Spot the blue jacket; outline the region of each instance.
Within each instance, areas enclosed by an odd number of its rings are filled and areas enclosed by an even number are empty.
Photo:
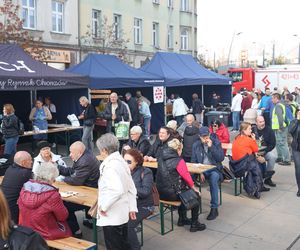
[[[271,98],[271,96],[264,95],[262,98],[258,107],[260,110],[260,108],[264,108],[266,109],[265,112],[270,112],[270,109],[268,107],[268,103]]]
[[[234,161],[231,157],[230,160],[229,164],[230,168],[236,177],[244,177],[244,182],[243,185],[246,192],[251,196],[252,196],[256,193],[260,193],[263,184],[263,180],[262,173],[260,169],[259,165],[254,155],[249,155],[247,154],[242,158],[238,160]],[[245,178],[244,176],[246,172],[247,172],[247,174]]]
[[[221,171],[223,167],[222,164],[223,159],[224,161],[224,152],[221,146],[220,142],[215,134],[210,134],[210,138],[212,141],[212,145],[208,150],[208,154],[207,152],[208,157],[211,162],[211,164],[216,166],[220,173],[220,176],[222,176]],[[203,163],[205,155],[204,147],[200,139],[198,139],[193,145],[192,149],[192,153],[191,162],[194,163]]]

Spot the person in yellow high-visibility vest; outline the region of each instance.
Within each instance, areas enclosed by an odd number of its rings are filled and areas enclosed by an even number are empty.
[[[286,108],[284,104],[280,102],[281,98],[280,99],[280,94],[276,93],[275,92],[272,96],[272,101],[274,105],[271,118],[272,130],[274,130],[276,139],[276,148],[278,157],[276,161],[277,162],[281,165],[291,165],[290,159],[290,155],[288,145],[287,138],[288,130],[286,122],[285,123],[286,117]]]

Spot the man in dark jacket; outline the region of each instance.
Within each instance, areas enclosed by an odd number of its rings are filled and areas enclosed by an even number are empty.
[[[109,133],[111,132],[115,132],[114,130],[115,124],[123,120],[125,121],[129,121],[129,115],[126,107],[119,99],[118,101],[118,96],[114,91],[110,96],[110,100],[106,105],[104,113],[104,117],[107,121],[107,127],[106,131]]]
[[[93,141],[93,133],[94,125],[96,118],[96,111],[94,107],[88,100],[85,96],[81,96],[79,100],[80,104],[84,109],[84,110],[78,118],[83,120],[83,130],[82,141],[86,147],[88,149],[92,151],[93,151],[94,146]]]
[[[266,146],[266,149],[264,149],[264,155],[261,156],[262,160],[267,162],[266,163],[266,175],[269,177],[265,178],[264,184],[274,187],[277,185],[271,180],[272,176],[274,173],[274,168],[277,156],[272,152],[276,145],[276,140],[274,132],[269,126],[266,126],[265,121],[263,116],[258,116],[256,119],[256,126],[252,126],[252,130],[260,144],[262,144],[259,146]],[[260,158],[258,158],[258,161],[260,161]]]
[[[100,162],[96,158],[92,152],[86,149],[85,145],[79,141],[75,141],[70,147],[70,157],[74,162],[73,167],[68,167],[58,166],[59,171],[60,175],[65,176],[60,179],[70,185],[82,185],[96,188],[98,187],[99,171]],[[92,226],[92,219],[87,215],[88,207],[81,205],[65,202],[65,204],[68,209],[69,213],[68,222],[73,233],[77,237],[81,237],[82,233],[79,227],[75,213],[75,211],[81,210],[85,209],[87,219],[84,219],[83,224],[91,228]]]
[[[201,176],[201,181],[204,182],[206,178],[209,180],[211,199],[211,209],[209,214],[206,220],[214,220],[218,215],[218,204],[219,206],[218,197],[218,192],[219,182],[223,180],[221,171],[223,167],[222,162],[224,159],[224,153],[220,142],[215,134],[210,135],[208,127],[203,126],[199,130],[199,140],[193,144],[191,162],[196,163],[207,164],[216,166],[218,168],[204,172]]]
[[[32,176],[32,158],[30,154],[25,151],[20,151],[15,154],[14,158],[14,162],[6,171],[3,179],[2,186],[2,190],[8,202],[12,218],[16,225],[18,224],[19,212],[19,208],[17,204],[17,201],[24,183],[26,183]]]
[[[182,154],[183,158],[186,162],[191,162],[192,150],[193,145],[199,138],[199,128],[194,125],[195,119],[193,115],[192,114],[188,114],[186,117],[186,121],[187,125],[184,131],[183,136],[183,150]]]
[[[198,97],[198,94],[194,93],[192,96],[193,101],[192,102],[192,110],[194,115],[195,115],[197,122],[201,123],[202,125],[203,123],[203,115],[205,107],[204,106],[202,102]]]
[[[126,150],[133,148],[139,150],[140,152],[143,156],[147,155],[148,152],[151,146],[151,145],[147,137],[142,135],[142,130],[140,126],[135,126],[130,129],[130,138],[128,142],[124,145],[123,149]]]
[[[131,92],[130,94],[129,92],[125,94],[126,101],[129,107],[131,113],[132,119],[131,124],[130,122],[130,127],[132,127],[138,124],[139,122],[139,109],[138,104],[135,98],[132,97]]]

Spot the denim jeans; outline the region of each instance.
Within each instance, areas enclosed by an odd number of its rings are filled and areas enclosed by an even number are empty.
[[[148,137],[150,136],[150,131],[151,117],[147,118],[144,118],[143,121],[144,128],[145,132],[145,136]]]
[[[210,190],[211,200],[211,208],[218,208],[219,203],[218,200],[219,185],[220,175],[217,171],[210,171],[212,172],[204,173],[205,178],[209,181]]]
[[[297,151],[293,150],[292,152],[294,161],[295,169],[296,180],[297,182],[299,192],[300,190],[300,151]]]
[[[240,111],[233,111],[232,113],[233,129],[235,130],[239,130],[240,116]]]
[[[282,159],[284,161],[290,162],[290,156],[287,139],[288,129],[286,126],[283,130],[275,130],[276,143],[276,147],[278,158]]]
[[[5,143],[4,154],[10,155],[14,155],[16,152],[16,148],[19,138],[19,136],[17,136],[15,137],[7,138],[5,139]]]
[[[92,126],[83,126],[83,130],[82,141],[83,143],[86,147],[86,149],[90,150],[92,153],[94,148],[93,141],[93,131],[94,125]]]
[[[177,127],[178,127],[183,123],[184,115],[180,115],[182,116],[175,116],[175,119],[177,123]]]
[[[277,158],[275,154],[271,151],[269,152],[264,156],[266,157],[264,157],[267,162],[267,166],[266,169],[267,171],[271,171],[275,169],[274,168],[276,161]]]

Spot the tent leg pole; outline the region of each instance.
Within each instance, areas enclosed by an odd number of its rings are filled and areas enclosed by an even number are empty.
[[[202,85],[202,102],[204,105],[204,85]]]
[[[165,99],[167,99],[166,88],[165,86],[164,89],[164,114],[165,126],[167,123],[167,119],[166,104],[167,100]]]

